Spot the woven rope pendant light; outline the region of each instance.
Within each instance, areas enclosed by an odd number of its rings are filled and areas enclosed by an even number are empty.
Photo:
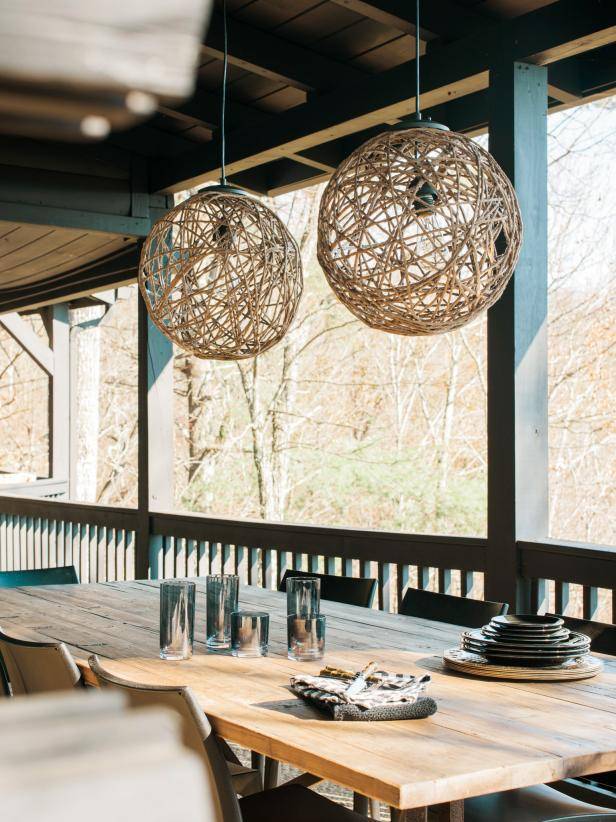
[[[331,287],[346,307],[370,327],[404,335],[425,335],[445,332],[462,326],[495,303],[505,289],[517,261],[522,237],[522,222],[516,195],[507,176],[490,154],[466,136],[449,131],[445,126],[422,119],[419,109],[419,42],[416,38],[416,117],[364,143],[339,166],[327,185],[320,204],[317,251],[319,262]],[[417,31],[420,23],[417,0]]]
[[[286,227],[274,212],[239,188],[227,185],[225,173],[225,121],[227,58],[226,9],[224,8],[225,55],[224,60],[221,129],[221,183],[203,190],[174,208],[154,225],[143,246],[139,272],[139,286],[152,321],[166,336],[183,349],[201,358],[220,360],[236,360],[253,357],[269,349],[282,339],[296,314],[303,288],[302,265],[298,246]]]

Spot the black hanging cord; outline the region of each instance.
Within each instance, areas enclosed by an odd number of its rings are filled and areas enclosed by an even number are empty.
[[[226,162],[226,127],[225,123],[226,107],[227,85],[228,57],[227,11],[226,4],[226,0],[223,0],[223,70],[222,83],[221,106],[220,139],[220,166],[221,168],[220,185],[227,185],[225,162]]]
[[[422,117],[420,107],[420,40],[419,31],[420,9],[420,0],[416,0],[416,20],[415,43],[415,61],[416,83],[415,110],[416,119],[421,121]]]

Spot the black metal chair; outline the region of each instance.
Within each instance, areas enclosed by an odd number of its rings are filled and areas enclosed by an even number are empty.
[[[0,572],[0,588],[7,588],[44,585],[78,584],[79,581],[75,567],[71,565],[61,567]]]
[[[489,623],[492,617],[508,613],[508,603],[477,600],[413,588],[408,588],[399,607],[399,614],[436,621],[477,628]]]
[[[565,794],[578,800],[598,805],[616,811],[616,769],[608,772],[581,777],[571,778],[554,783],[552,787]],[[616,657],[616,625],[580,619],[562,615],[550,614],[550,616],[561,616],[564,620],[565,626],[571,630],[587,635],[591,640],[591,650],[600,653]]]
[[[320,594],[322,599],[353,605],[365,607],[371,607],[375,596],[377,583],[376,579],[347,577],[300,571],[286,570],[279,585],[278,591],[286,591],[286,580],[291,577],[317,578],[321,580]]]

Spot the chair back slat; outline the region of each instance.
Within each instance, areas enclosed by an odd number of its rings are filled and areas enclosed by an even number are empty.
[[[408,587],[399,609],[400,614],[441,622],[478,628],[490,622],[492,617],[508,613],[508,603],[477,600]]]
[[[286,582],[289,577],[317,578],[321,580],[320,595],[321,599],[365,607],[371,607],[377,588],[377,579],[362,577],[357,578],[292,570],[286,570],[279,585],[279,591],[286,591]]]

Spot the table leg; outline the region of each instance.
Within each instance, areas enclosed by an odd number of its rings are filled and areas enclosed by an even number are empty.
[[[406,810],[399,810],[391,807],[391,822],[428,822],[427,809],[426,807]]]
[[[357,813],[363,814],[364,816],[368,816],[369,806],[369,802],[368,798],[354,791],[353,796],[353,810]]]
[[[434,805],[429,808],[429,818],[430,822],[464,822],[464,802],[461,800],[452,802]]]
[[[433,806],[406,810],[398,810],[391,807],[391,822],[464,822],[464,801],[454,801],[456,802],[438,804]]]
[[[266,757],[265,760],[263,778],[264,789],[266,790],[274,788],[278,786],[280,769],[280,764],[277,760]]]

